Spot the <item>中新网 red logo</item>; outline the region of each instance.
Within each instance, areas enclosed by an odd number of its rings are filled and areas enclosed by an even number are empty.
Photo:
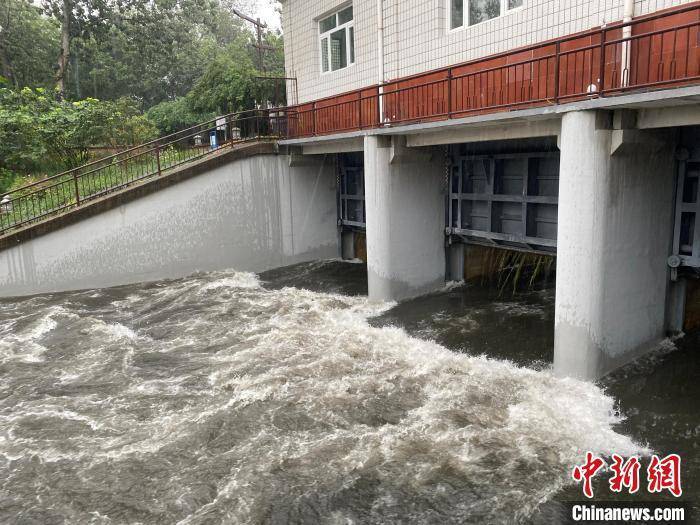
[[[574,467],[572,474],[573,480],[583,484],[583,493],[588,498],[593,498],[592,478],[600,471],[604,469],[612,472],[609,482],[610,491],[619,493],[625,490],[630,494],[638,493],[641,485],[640,474],[642,467],[640,459],[636,456],[626,459],[616,454],[612,456],[613,462],[609,465],[601,458],[587,451],[585,463]],[[666,490],[675,497],[680,497],[682,493],[681,482],[681,457],[677,454],[670,454],[663,458],[652,454],[646,471],[647,491],[651,493],[659,493]]]

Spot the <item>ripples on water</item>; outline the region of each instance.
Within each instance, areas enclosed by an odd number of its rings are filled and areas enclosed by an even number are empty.
[[[329,284],[314,276],[321,267],[311,265],[265,274],[266,284],[250,273],[222,272],[145,285],[0,302],[0,521],[32,523],[221,523],[511,523],[528,519],[538,506],[568,483],[570,467],[585,450],[630,455],[641,448],[614,428],[620,423],[613,400],[592,384],[554,378],[549,372],[451,351],[429,338],[446,344],[469,332],[482,333],[462,350],[479,355],[478,344],[498,346],[498,335],[477,330],[489,313],[461,311],[462,322],[442,324],[439,305],[429,298],[422,308],[434,316],[410,316],[421,307],[371,303],[361,295],[363,286],[328,277],[329,273],[362,272],[362,266],[325,262]],[[512,320],[537,304],[492,301],[487,309]],[[288,287],[307,284],[347,295]],[[549,322],[547,306],[529,317]]]

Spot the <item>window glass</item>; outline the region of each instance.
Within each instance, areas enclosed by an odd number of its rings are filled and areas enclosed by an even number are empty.
[[[335,14],[322,20],[319,22],[320,33],[324,33],[336,27],[336,16]]]
[[[454,29],[463,25],[463,14],[464,0],[451,0],[451,11],[450,18],[451,24],[451,29]]]
[[[523,6],[525,0],[450,0],[450,29],[454,29],[465,26],[465,24],[472,25],[501,16],[506,12],[510,10],[519,8]],[[469,3],[466,7],[468,14],[468,23],[465,19],[465,3]]]
[[[341,25],[350,21],[353,20],[353,7],[351,6],[343,10],[338,13],[338,25]]]
[[[329,70],[328,44],[328,38],[324,38],[321,42],[322,69],[323,72],[328,72]]]
[[[469,25],[473,25],[500,16],[500,0],[469,0]]]
[[[349,29],[350,49],[350,63],[354,63],[355,61],[355,56],[354,35],[354,27],[351,26]]]
[[[331,67],[333,71],[343,68],[347,66],[347,47],[346,30],[344,27],[343,29],[333,32],[330,37],[330,45]]]
[[[321,64],[321,72],[325,73],[345,68],[355,63],[355,38],[353,14],[353,6],[351,5],[323,19],[319,20]]]

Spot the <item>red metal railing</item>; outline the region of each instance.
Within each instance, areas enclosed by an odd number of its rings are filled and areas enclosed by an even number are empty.
[[[184,130],[88,163],[70,170],[21,187],[4,194],[0,203],[0,234],[76,207],[143,180],[160,176],[172,169],[193,161],[222,152],[223,148],[262,138],[280,138],[287,135],[286,119],[273,110],[254,110],[229,114]],[[210,140],[213,134],[216,140]]]
[[[674,87],[697,82],[700,77],[700,2],[640,17],[628,23],[617,23],[601,28],[435,71],[398,80],[333,97],[284,109],[288,121],[288,138],[297,138],[411,123],[457,118],[484,113],[550,105],[598,97],[611,96],[634,90]]]

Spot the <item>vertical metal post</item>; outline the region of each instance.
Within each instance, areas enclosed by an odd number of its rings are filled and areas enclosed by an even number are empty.
[[[556,104],[560,103],[559,102],[559,95],[560,73],[560,43],[561,42],[557,41],[555,47],[555,64],[554,79],[555,83],[554,90],[554,99]]]
[[[452,68],[448,68],[448,74],[447,105],[447,116],[449,120],[452,116]]]
[[[363,126],[362,113],[362,92],[361,90],[358,94],[358,108],[359,130],[362,130]]]
[[[377,117],[376,124],[378,126],[380,126],[382,122],[381,107],[382,109],[382,97],[383,95],[381,86],[380,85],[377,89],[376,108],[376,119]]]
[[[160,151],[160,147],[157,143],[156,148],[157,172],[159,177],[160,175],[161,177],[161,168]]]
[[[316,136],[316,104],[314,101],[312,104],[311,116],[312,114],[312,135]]]
[[[604,84],[605,66],[605,49],[606,33],[606,29],[604,26],[601,30],[600,56],[599,90],[599,95],[600,97],[604,96],[604,90],[605,82]]]
[[[74,192],[75,190],[76,204],[80,206],[80,198],[78,184],[77,176],[77,172],[75,171],[73,172]]]

